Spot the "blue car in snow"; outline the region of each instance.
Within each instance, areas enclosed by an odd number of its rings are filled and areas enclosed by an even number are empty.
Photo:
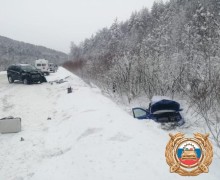
[[[139,120],[146,119],[151,119],[159,123],[173,123],[178,126],[180,126],[184,124],[185,122],[180,112],[183,109],[180,109],[180,104],[177,102],[165,97],[160,97],[157,96],[153,97],[148,109],[146,109],[138,107],[132,109],[134,118],[141,119]]]

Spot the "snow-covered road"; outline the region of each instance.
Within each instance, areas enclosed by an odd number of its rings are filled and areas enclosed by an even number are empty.
[[[22,132],[15,134],[0,134],[0,180],[47,180],[51,179],[56,180],[117,180],[176,179],[187,179],[176,174],[169,173],[169,168],[166,162],[164,154],[166,145],[169,139],[168,132],[159,129],[157,124],[152,122],[138,121],[134,119],[109,99],[101,94],[100,90],[95,87],[91,87],[84,83],[81,79],[61,67],[58,72],[47,77],[49,82],[50,81],[67,77],[65,83],[60,84],[50,83],[30,85],[27,86],[20,83],[8,84],[5,73],[0,73],[0,117],[13,116],[22,118]],[[220,178],[220,173],[219,169],[220,165],[219,158],[215,157],[211,166],[209,174],[203,174],[197,177],[186,178],[189,180],[203,179],[216,180]],[[71,85],[73,89],[73,93],[67,95],[67,87]],[[23,137],[24,141],[19,140]]]

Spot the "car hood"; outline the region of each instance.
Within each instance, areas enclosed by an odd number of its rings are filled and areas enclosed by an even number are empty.
[[[151,104],[150,111],[153,114],[157,114],[156,112],[160,113],[165,112],[173,112],[180,111],[180,104],[178,102],[171,100],[164,99],[162,100],[157,102],[152,105]]]

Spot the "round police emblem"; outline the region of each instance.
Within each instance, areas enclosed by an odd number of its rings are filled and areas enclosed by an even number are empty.
[[[199,133],[194,134],[194,138],[185,138],[183,133],[178,133],[174,135],[170,134],[171,139],[170,140],[167,145],[165,154],[167,163],[170,167],[170,172],[173,173],[177,173],[183,176],[194,176],[198,175],[202,173],[207,173],[208,171],[208,166],[211,164],[213,156],[213,151],[212,146],[209,140],[208,139],[209,134],[204,135]]]

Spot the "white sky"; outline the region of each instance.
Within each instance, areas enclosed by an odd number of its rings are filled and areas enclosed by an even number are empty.
[[[103,27],[109,27],[113,22],[116,17],[117,17],[119,21],[127,20],[133,11],[142,9],[144,7],[152,8],[154,0],[0,0],[0,35],[8,37],[17,40],[44,46],[68,53],[69,52],[70,42],[73,41],[77,44],[85,39],[89,37]]]

